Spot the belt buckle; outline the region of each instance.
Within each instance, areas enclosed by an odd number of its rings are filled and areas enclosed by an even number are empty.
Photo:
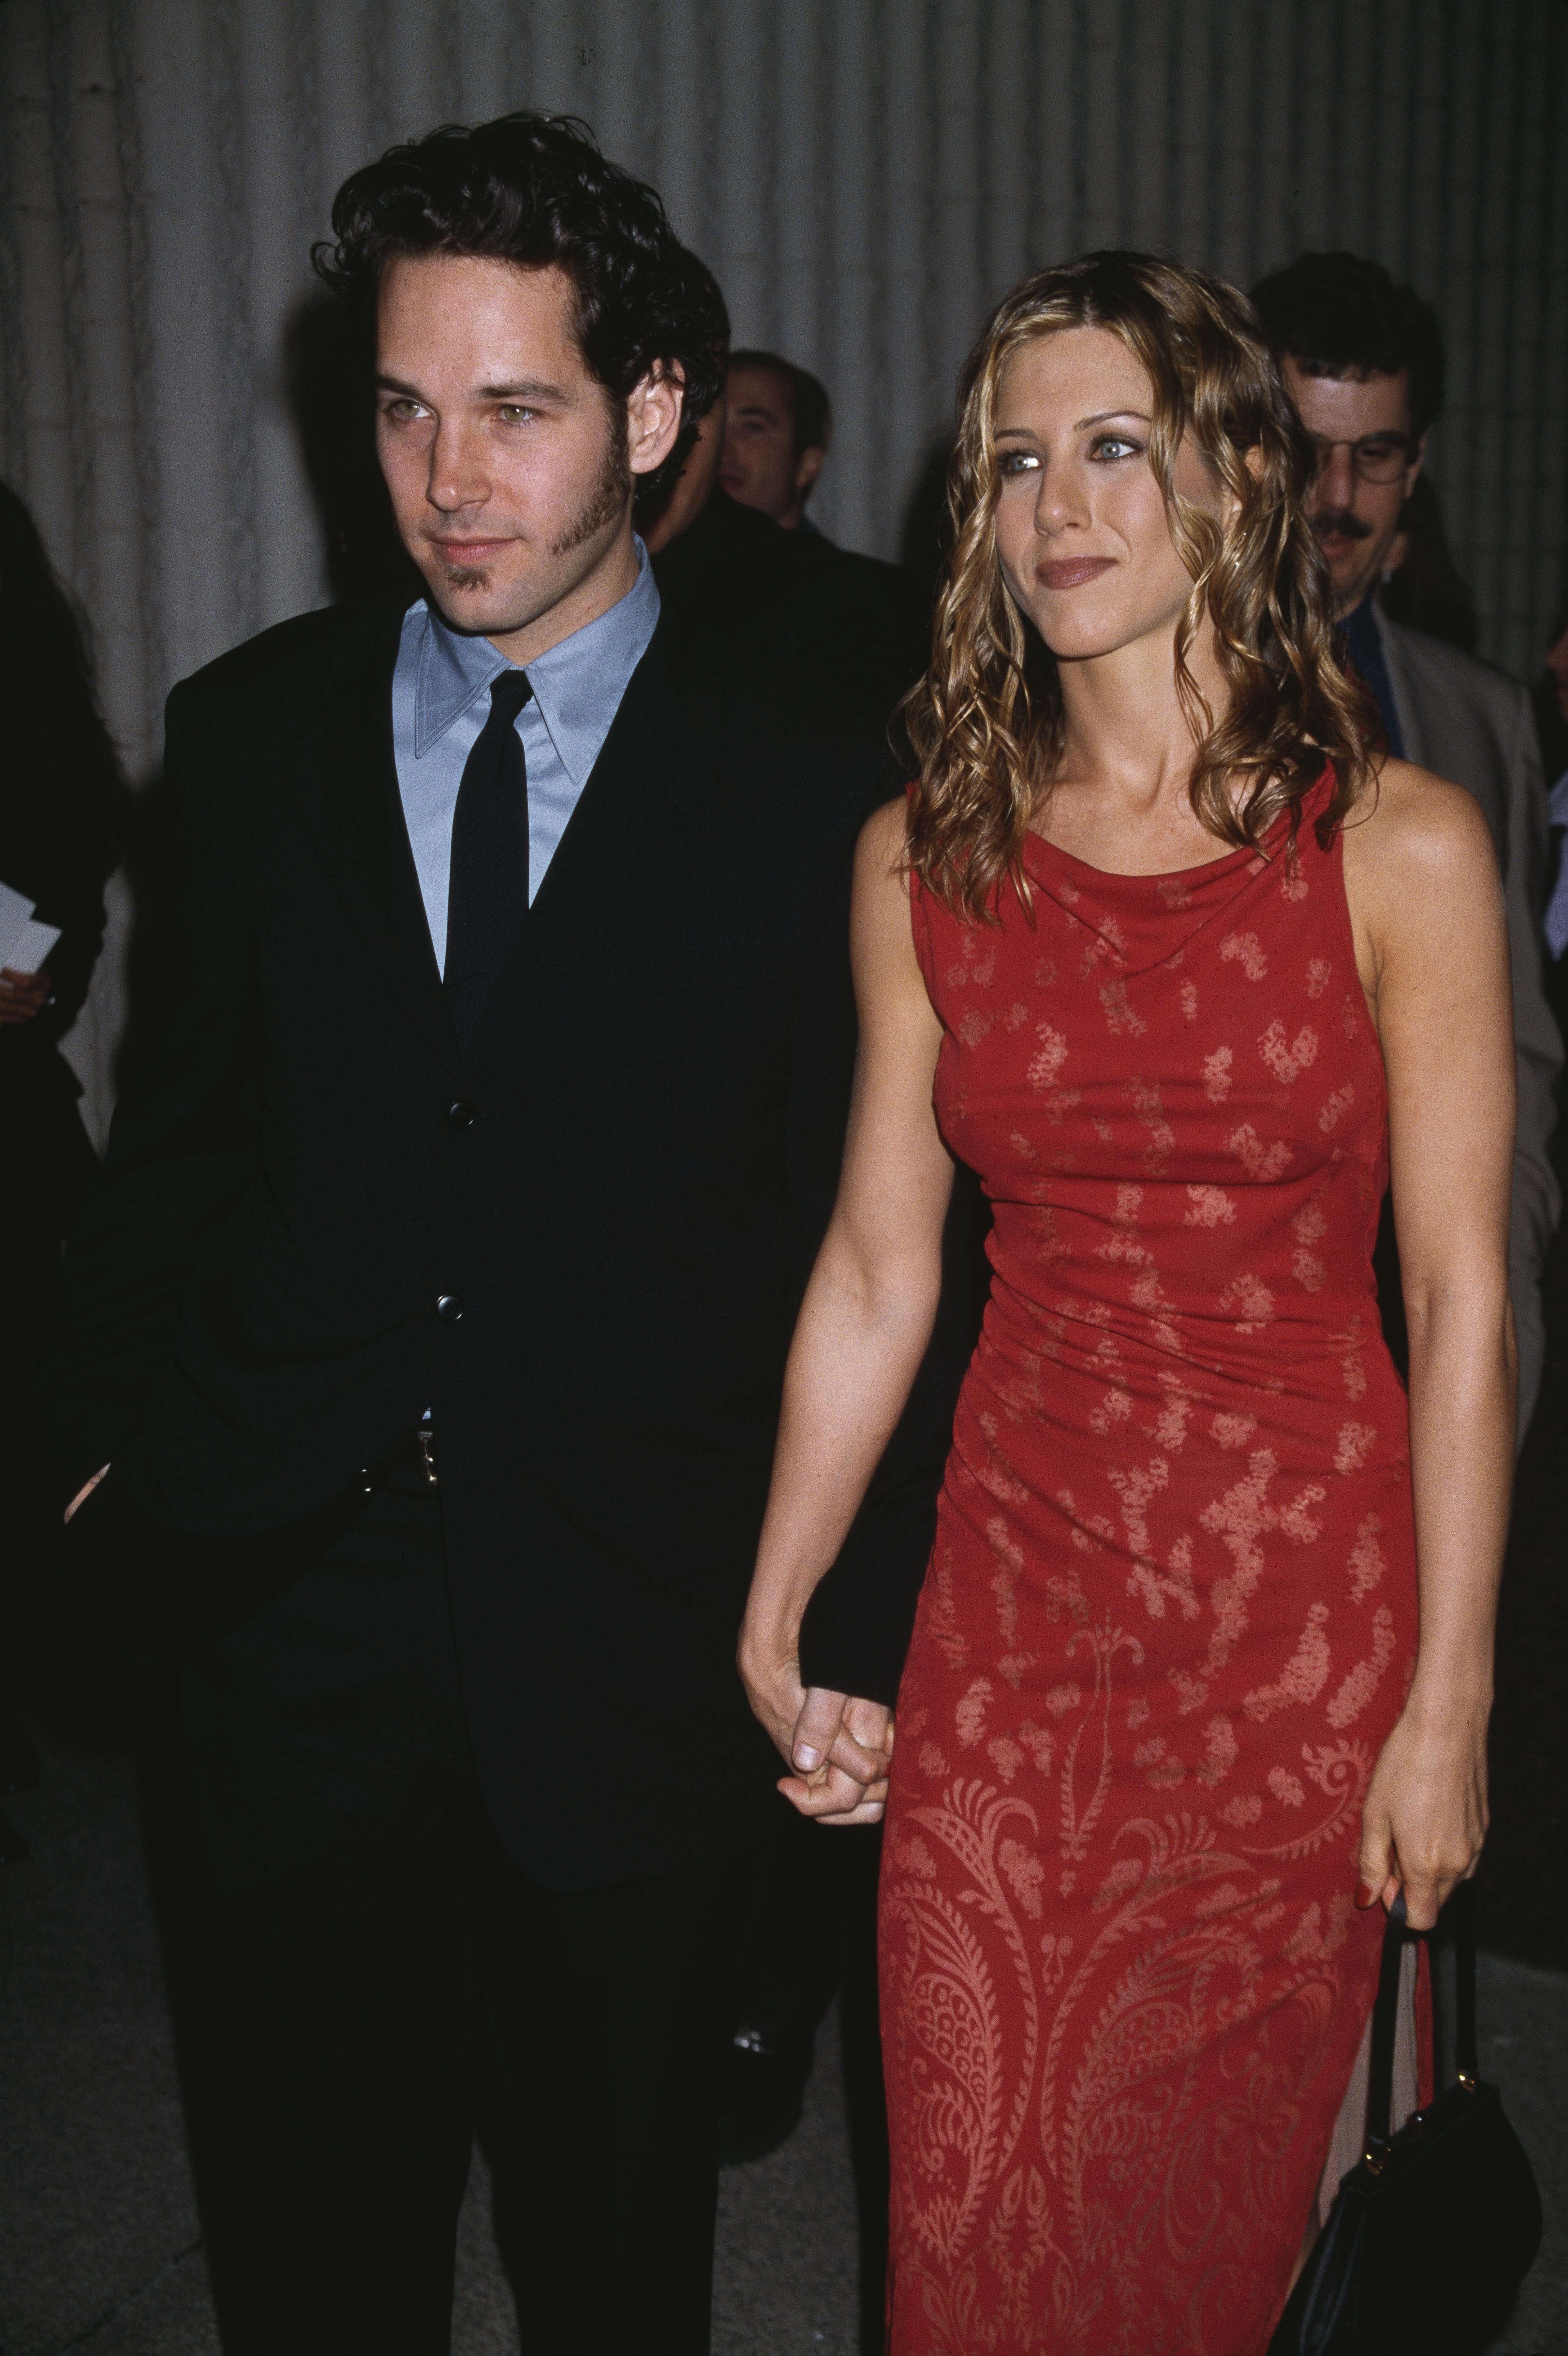
[[[435,1454],[432,1427],[427,1423],[419,1427],[416,1436],[422,1481],[427,1489],[436,1489],[439,1485],[438,1471]]]

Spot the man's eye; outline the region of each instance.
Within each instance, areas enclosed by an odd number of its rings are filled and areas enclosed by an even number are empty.
[[[501,420],[508,424],[529,421],[537,414],[525,404],[501,404],[497,412]]]
[[[424,414],[422,404],[409,397],[400,397],[390,400],[386,405],[385,414],[397,423],[411,422]]]

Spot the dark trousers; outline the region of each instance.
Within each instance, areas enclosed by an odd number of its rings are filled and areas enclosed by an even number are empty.
[[[226,2348],[261,2356],[427,2356],[449,2350],[455,2230],[477,2117],[491,2110],[500,2233],[529,2356],[707,2355],[716,2193],[716,2116],[730,1941],[743,1867],[737,1864],[566,1893],[535,1885],[501,1853],[485,1813],[467,1749],[448,1610],[437,1501],[408,1473],[379,1491],[324,1562],[181,1672],[181,1734],[215,1926],[221,2155],[208,2200]],[[538,1760],[538,1805],[546,1810],[571,1760]],[[592,1740],[592,1696],[583,1696],[583,1740]]]

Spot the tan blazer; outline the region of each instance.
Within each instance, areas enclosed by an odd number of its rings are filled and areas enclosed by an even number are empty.
[[[1548,885],[1550,830],[1547,797],[1528,691],[1509,676],[1438,639],[1379,616],[1377,621],[1407,758],[1468,789],[1488,819],[1503,881],[1511,952],[1518,1105],[1510,1249],[1510,1286],[1520,1342],[1520,1430],[1522,1437],[1539,1387],[1544,1355],[1544,1325],[1540,1290],[1542,1265],[1561,1212],[1561,1198],[1550,1156],[1564,1047],[1544,994],[1541,927]]]

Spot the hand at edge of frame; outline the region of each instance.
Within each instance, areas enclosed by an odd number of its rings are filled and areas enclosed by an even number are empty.
[[[68,1526],[80,1507],[106,1476],[111,1467],[107,1462],[86,1482],[66,1507],[63,1515],[63,1524]]]

